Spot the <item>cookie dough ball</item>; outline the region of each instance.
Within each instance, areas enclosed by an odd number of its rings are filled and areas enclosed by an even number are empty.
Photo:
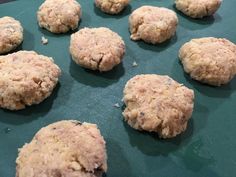
[[[203,17],[212,15],[217,11],[221,4],[221,0],[175,0],[176,8],[180,11],[184,13],[184,14],[193,18],[201,18]]]
[[[177,16],[175,12],[169,9],[160,7],[148,6],[143,6],[133,11],[129,18],[129,23],[131,36],[130,36],[132,40],[140,40],[140,39],[148,43],[157,44],[157,43],[161,43],[169,39],[175,34],[178,22],[178,20]]]
[[[4,17],[0,18],[0,54],[3,54],[9,52],[13,50],[22,43],[23,39],[23,29],[19,21],[18,21],[11,17]]]
[[[40,27],[44,28],[53,33],[65,33],[69,31],[70,30],[75,30],[78,26],[81,16],[81,7],[79,3],[75,0],[45,0],[45,2],[40,6],[38,11],[37,14],[38,22]]]
[[[194,39],[187,43],[182,46],[179,52],[179,57],[184,67],[185,72],[189,74],[192,78],[201,82],[215,86],[219,86],[227,83],[235,76],[236,72],[236,45],[226,39],[220,38],[206,37],[208,38],[204,38]]]
[[[152,74],[148,74],[144,75],[138,75],[129,80],[126,85],[124,89],[124,97],[123,99],[126,106],[123,115],[128,124],[135,129],[148,131],[151,132],[157,132],[161,138],[169,138],[174,137],[182,132],[186,130],[187,124],[192,114],[193,109],[194,105],[193,101],[194,99],[194,94],[193,90],[189,89],[182,84],[180,84],[171,78],[167,76],[163,76]]]
[[[95,0],[95,2],[96,6],[102,10],[104,12],[110,14],[117,14],[121,12],[129,3],[129,0]]]
[[[19,110],[31,105],[40,103],[51,94],[58,81],[58,78],[61,72],[58,66],[54,64],[53,59],[42,55],[38,55],[36,52],[30,51],[20,51],[15,53],[3,56],[0,56],[0,107],[11,110]]]
[[[83,67],[93,70],[106,71],[111,70],[112,68],[120,63],[125,53],[125,44],[121,37],[116,33],[107,28],[102,27],[98,28],[85,28],[71,35],[70,50],[72,57],[75,62]]]
[[[39,130],[30,143],[25,145],[20,149],[18,157],[16,161],[17,165],[16,170],[16,177],[101,177],[103,173],[107,171],[107,162],[105,142],[98,129],[95,124],[85,123],[81,123],[77,121],[72,121],[66,120],[51,124]]]

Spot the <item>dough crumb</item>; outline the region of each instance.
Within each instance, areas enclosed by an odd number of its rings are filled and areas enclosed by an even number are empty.
[[[115,103],[113,106],[116,108],[120,108],[120,107],[119,103]]]
[[[43,45],[49,44],[48,43],[48,39],[43,36],[42,35],[41,42]]]
[[[138,65],[136,61],[134,61],[132,65],[133,67],[137,67]]]

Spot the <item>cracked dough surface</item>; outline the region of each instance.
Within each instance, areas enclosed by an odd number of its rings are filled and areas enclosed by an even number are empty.
[[[192,17],[193,18],[203,18],[203,17],[212,15],[218,10],[220,6],[222,1],[220,0],[175,0],[176,8],[188,16]]]
[[[164,76],[152,74],[146,74],[144,75],[137,75],[128,81],[124,89],[124,95],[123,99],[126,107],[123,113],[124,118],[130,126],[134,128],[134,129],[143,130],[151,132],[157,132],[161,138],[169,138],[174,137],[182,132],[186,130],[188,121],[191,117],[194,105],[193,101],[194,99],[194,94],[193,90],[189,89],[182,84],[180,84],[168,76]]]
[[[220,38],[207,37],[205,38],[193,39],[183,45],[179,51],[179,57],[183,65],[185,72],[189,74],[192,78],[201,82],[215,86],[219,86],[227,83],[235,76],[236,72],[236,45],[226,39]]]
[[[38,22],[40,27],[44,28],[53,33],[65,33],[69,31],[69,30],[73,30],[77,28],[81,17],[81,7],[79,3],[75,0],[45,0],[45,2],[40,6],[38,11],[37,14]]]
[[[169,39],[175,34],[178,22],[178,20],[177,16],[175,12],[169,9],[161,7],[147,6],[143,6],[133,11],[129,18],[129,27],[131,35],[130,38],[133,40],[140,40],[140,39],[148,43],[157,44],[157,43],[161,43]]]
[[[129,3],[129,0],[95,0],[95,2],[96,6],[102,10],[104,12],[110,14],[117,14],[121,12]]]
[[[3,108],[13,110],[18,110],[23,109],[27,106],[40,103],[51,94],[58,81],[58,78],[61,72],[58,66],[54,64],[53,59],[42,55],[38,55],[36,52],[30,51],[20,51],[15,53],[3,56],[0,56],[0,107]]]
[[[92,70],[107,71],[112,69],[112,68],[120,63],[125,53],[125,44],[121,37],[116,33],[105,27],[98,28],[86,28],[82,29],[75,33],[71,35],[70,50],[71,55],[73,60],[78,64],[84,67]]]
[[[0,18],[0,54],[3,54],[9,52],[13,50],[22,43],[23,39],[23,29],[19,21],[18,21],[11,17],[5,16],[7,17],[4,17]]]
[[[81,123],[77,121],[73,120],[64,120],[49,125],[45,127],[38,131],[32,140],[29,144],[25,144],[19,151],[18,157],[16,161],[17,165],[16,170],[16,177],[97,177],[102,175],[107,169],[107,160],[105,142],[99,130],[95,124],[85,123]]]

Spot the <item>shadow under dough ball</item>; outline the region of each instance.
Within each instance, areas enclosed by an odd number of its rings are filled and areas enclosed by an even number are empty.
[[[129,29],[131,34],[130,38],[133,40],[142,40],[148,43],[156,44],[161,43],[171,38],[175,34],[178,22],[178,20],[177,16],[175,12],[169,9],[161,7],[147,6],[143,6],[133,11],[129,18]]]
[[[124,118],[131,127],[138,130],[143,131],[154,132],[158,133],[159,137],[164,138],[172,138],[185,131],[187,127],[188,121],[192,115],[194,104],[194,91],[175,81],[171,78],[167,76],[163,76],[154,74],[146,74],[144,75],[137,75],[129,80],[126,85],[123,91],[124,95],[123,99],[126,107],[123,113]]]
[[[39,7],[37,14],[38,23],[41,28],[44,28],[53,33],[65,33],[69,31],[70,30],[75,30],[78,26],[82,13],[80,4],[75,0],[45,0],[43,4]]]

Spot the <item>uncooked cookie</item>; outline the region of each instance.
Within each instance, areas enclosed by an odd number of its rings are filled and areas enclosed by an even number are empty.
[[[3,56],[0,56],[0,107],[3,108],[13,110],[19,110],[31,105],[40,103],[51,94],[58,81],[58,78],[61,72],[58,66],[54,64],[53,59],[42,55],[38,55],[36,52],[30,51],[20,51],[15,53]]]
[[[39,130],[30,143],[25,145],[20,149],[18,157],[16,161],[17,165],[16,170],[16,177],[101,177],[103,173],[107,171],[107,160],[105,142],[101,135],[99,130],[95,124],[85,123],[81,123],[77,121],[67,120],[51,124]]]
[[[37,14],[38,22],[40,27],[44,28],[53,33],[65,33],[69,31],[70,30],[75,30],[78,26],[81,16],[81,7],[79,3],[75,0],[45,0],[45,2],[40,6],[38,11]]]
[[[175,34],[178,22],[178,20],[177,16],[175,12],[169,9],[160,7],[148,6],[143,6],[133,11],[129,18],[129,23],[131,36],[130,36],[132,40],[140,40],[140,39],[148,43],[157,44],[157,43],[161,43],[169,39]]]
[[[193,18],[201,18],[207,16],[213,15],[219,8],[221,4],[221,0],[175,0],[176,8],[185,14],[185,15],[189,16]]]
[[[194,94],[193,90],[189,89],[182,84],[180,84],[168,76],[164,76],[152,74],[148,74],[144,75],[138,75],[129,80],[126,85],[124,89],[124,97],[123,99],[126,106],[123,115],[128,124],[135,129],[148,131],[151,132],[157,132],[161,138],[169,138],[174,137],[182,132],[186,130],[188,121],[191,117],[194,105],[193,101],[194,99]]]
[[[78,64],[84,67],[92,70],[107,71],[112,69],[112,68],[120,63],[125,53],[125,44],[121,37],[116,33],[107,28],[102,27],[98,28],[85,28],[71,35],[70,52],[74,61]]]
[[[18,21],[11,17],[6,17],[8,16],[0,18],[0,54],[3,54],[9,52],[13,50],[22,43],[23,39],[23,29],[19,21]]]
[[[121,12],[129,3],[129,0],[95,0],[95,2],[96,6],[102,10],[104,12],[110,14],[117,14]]]
[[[183,64],[185,71],[190,74],[192,78],[201,82],[215,86],[219,86],[227,83],[235,76],[236,72],[236,45],[226,39],[221,38],[205,37],[207,38],[192,39],[191,41],[184,44],[179,51],[179,57]]]

